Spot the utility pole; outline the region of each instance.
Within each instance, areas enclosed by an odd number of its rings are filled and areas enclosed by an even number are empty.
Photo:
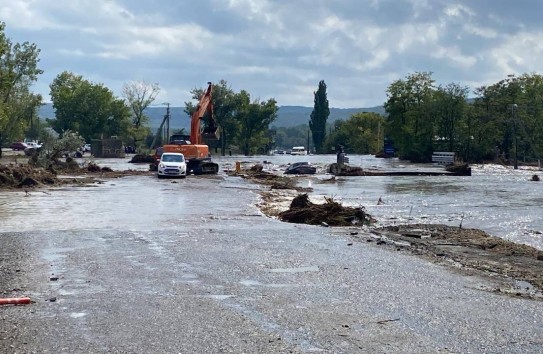
[[[512,104],[511,110],[512,110],[513,127],[514,141],[514,169],[518,169],[518,161],[517,157],[518,147],[517,136],[516,127],[517,123],[516,122],[515,109],[518,107],[517,104]]]
[[[164,103],[167,105],[166,116],[166,140],[167,142],[170,136],[170,103]]]

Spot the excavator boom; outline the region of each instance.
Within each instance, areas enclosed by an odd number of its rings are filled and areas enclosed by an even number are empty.
[[[203,138],[210,140],[218,140],[218,129],[215,123],[213,114],[212,93],[212,83],[208,81],[208,87],[202,96],[196,108],[191,117],[191,126],[190,139],[192,144],[198,145],[203,143]],[[203,132],[201,130],[201,120],[205,117],[206,113],[209,113],[210,118]]]
[[[212,83],[208,81],[208,87],[200,99],[195,111],[191,114],[191,127],[189,140],[179,139],[179,135],[172,136],[168,144],[164,145],[161,150],[163,152],[174,152],[183,153],[187,162],[187,173],[202,174],[214,174],[218,173],[218,164],[211,161],[208,145],[204,144],[204,138],[209,141],[218,139],[218,129],[215,123],[213,113],[212,90]],[[203,132],[201,130],[201,121],[207,114],[209,114],[209,120]],[[155,156],[156,162],[161,157]]]

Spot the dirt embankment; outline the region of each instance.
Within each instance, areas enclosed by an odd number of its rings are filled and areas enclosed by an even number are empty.
[[[261,190],[262,202],[257,206],[267,215],[288,222],[298,222],[326,226],[350,226],[337,231],[342,230],[351,237],[362,242],[374,242],[395,251],[406,251],[412,254],[449,267],[464,274],[484,276],[492,280],[495,286],[485,290],[509,295],[534,299],[543,301],[543,252],[529,246],[515,243],[490,235],[481,230],[443,225],[425,224],[412,224],[378,228],[364,225],[371,224],[373,219],[362,210],[344,207],[330,199],[322,205],[311,203],[306,193],[311,189],[297,187],[295,179],[263,172],[261,168],[254,167],[249,170],[244,170],[236,174],[259,184],[270,186],[270,190]],[[334,177],[321,183],[335,183]]]

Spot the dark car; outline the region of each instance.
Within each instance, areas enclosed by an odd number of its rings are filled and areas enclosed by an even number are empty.
[[[26,143],[22,142],[16,142],[12,143],[11,146],[10,146],[12,150],[20,151],[24,151],[29,146]]]
[[[297,162],[288,166],[284,173],[285,174],[315,174],[317,169],[313,166],[308,163],[310,162]]]

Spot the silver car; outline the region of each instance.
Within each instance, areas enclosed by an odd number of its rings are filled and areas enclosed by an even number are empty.
[[[183,153],[176,153],[164,152],[161,156],[158,166],[157,174],[158,178],[162,178],[168,176],[186,178],[186,162]]]

